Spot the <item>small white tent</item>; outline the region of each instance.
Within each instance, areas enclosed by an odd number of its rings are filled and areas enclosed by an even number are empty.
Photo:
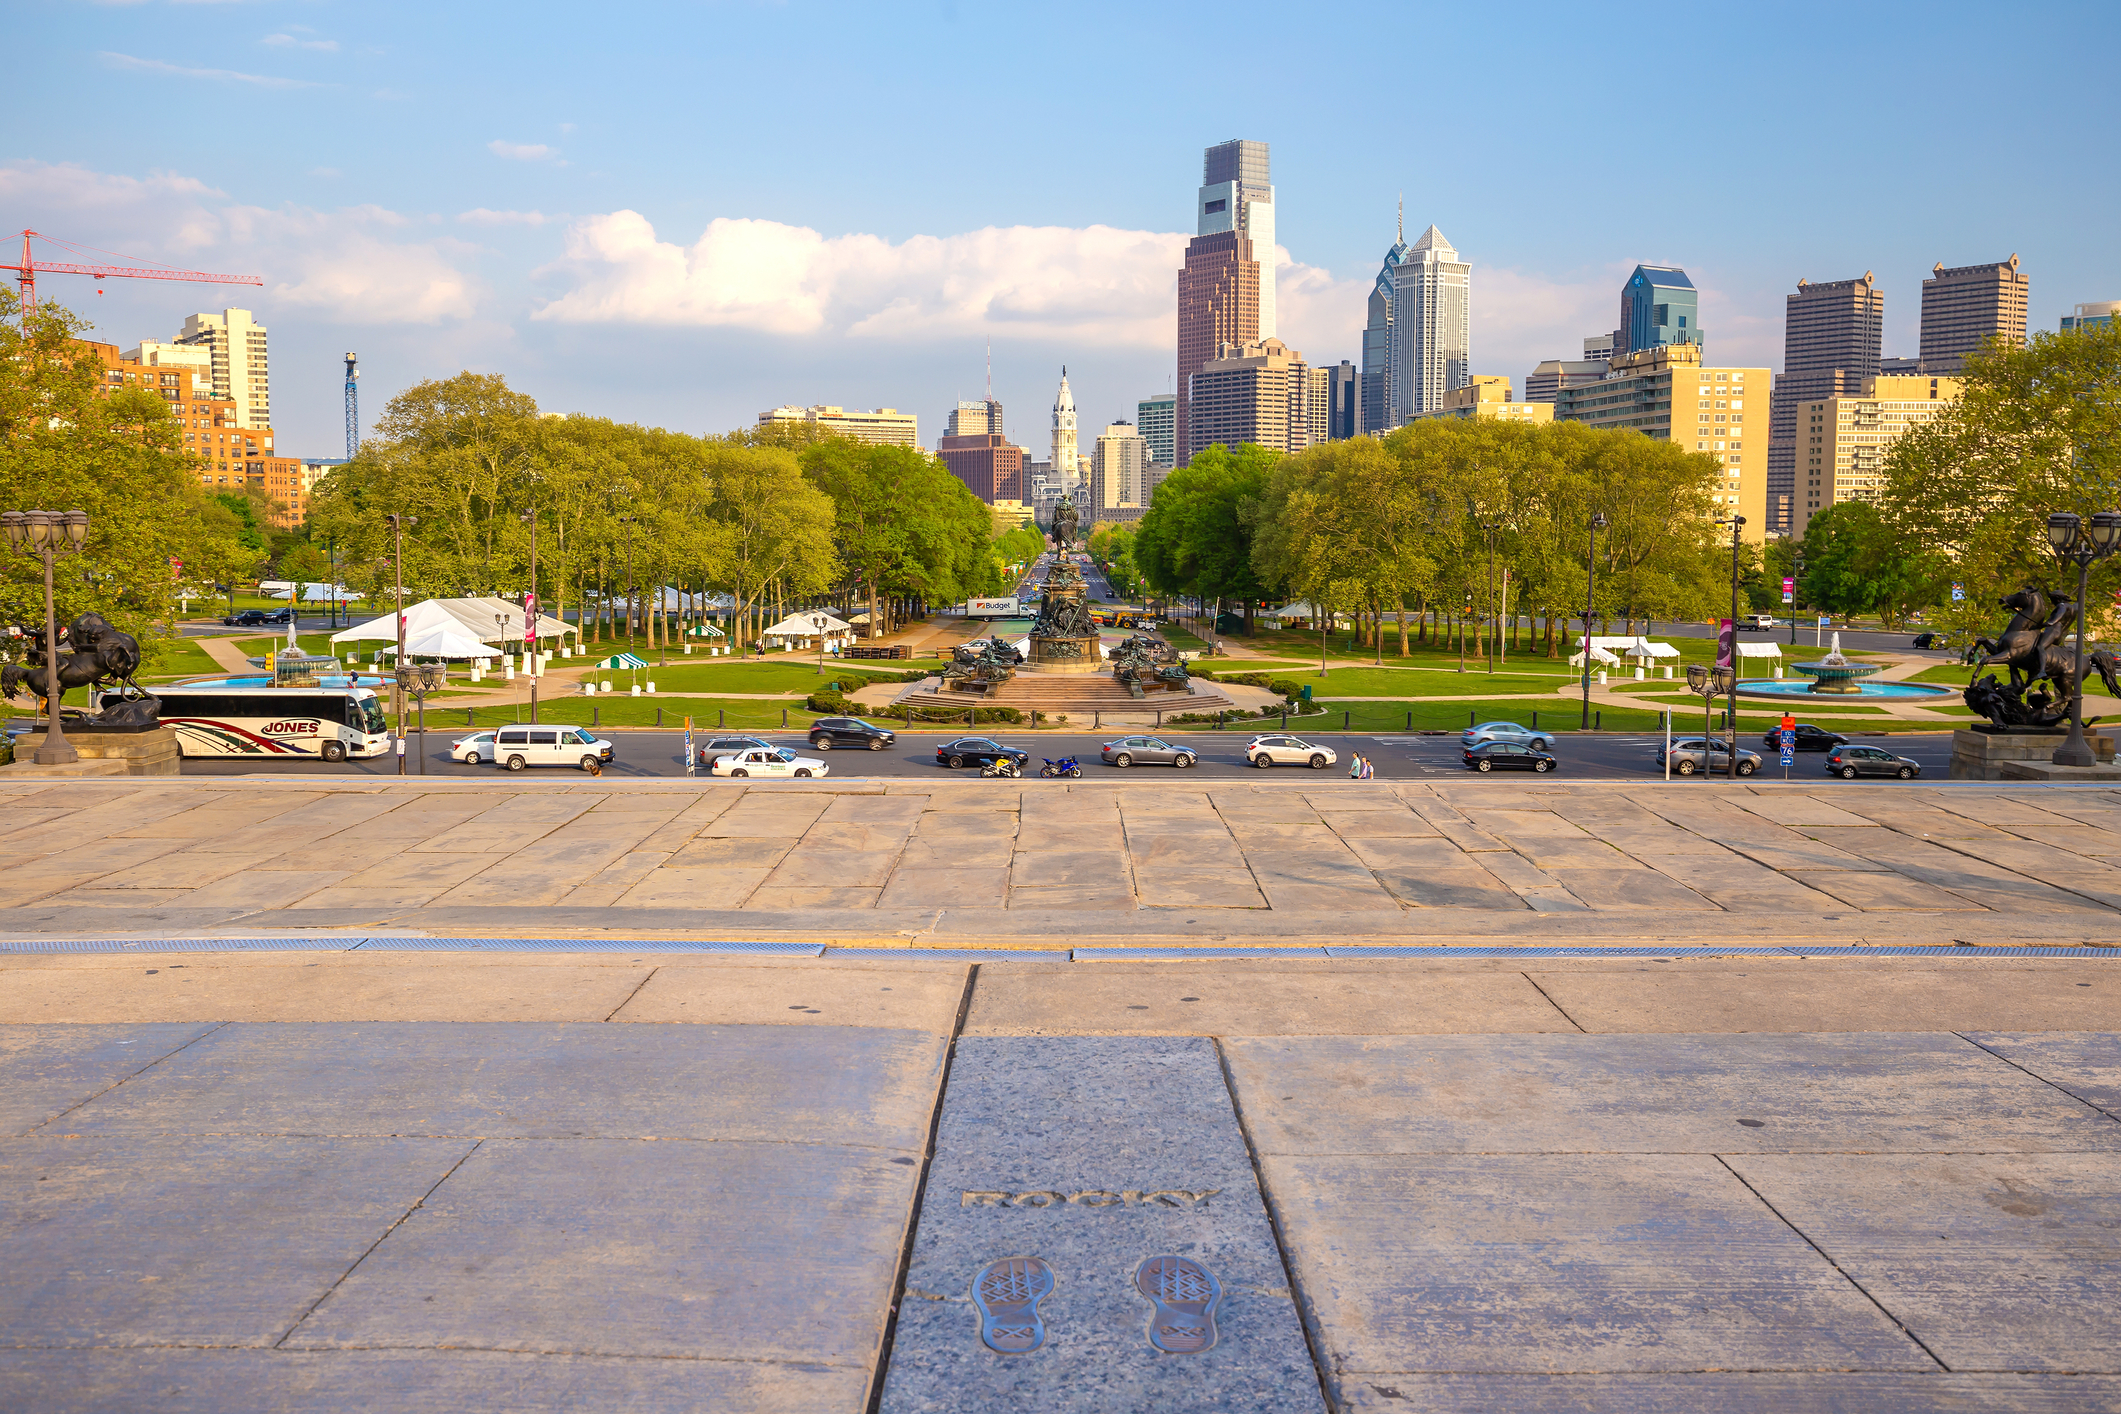
[[[823,610],[809,610],[797,612],[764,630],[761,637],[768,646],[794,649],[814,647],[819,636],[819,628],[811,622],[815,615],[823,618],[822,636],[827,645],[843,641],[851,636],[851,625]]]

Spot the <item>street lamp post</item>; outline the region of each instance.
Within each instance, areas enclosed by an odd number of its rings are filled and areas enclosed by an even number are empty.
[[[1587,730],[1590,725],[1590,702],[1589,693],[1592,669],[1591,648],[1591,633],[1592,617],[1595,607],[1595,561],[1597,532],[1608,525],[1609,521],[1603,512],[1597,512],[1590,519],[1590,549],[1587,561],[1587,593],[1584,619],[1582,695],[1582,713],[1581,728]]]
[[[0,521],[10,546],[42,556],[45,603],[45,655],[47,731],[33,759],[39,765],[73,764],[79,760],[79,753],[64,737],[62,718],[62,697],[54,589],[54,559],[58,553],[79,552],[85,542],[90,520],[84,511],[54,512],[37,510],[0,514]]]
[[[630,515],[621,515],[617,519],[626,526],[627,538],[627,616],[626,633],[629,651],[632,645],[635,612],[632,558],[633,534],[637,517]]]
[[[424,709],[425,697],[443,686],[445,681],[445,668],[438,664],[407,664],[401,660],[394,671],[394,682],[399,690],[411,694],[417,703],[418,729],[423,748],[419,756],[419,774],[424,776],[426,772]]]
[[[1797,602],[1800,594],[1804,563],[1802,549],[1797,549],[1794,554],[1791,607],[1790,645],[1795,646],[1797,633]]]
[[[402,568],[402,539],[405,525],[417,523],[417,519],[399,514],[388,514],[385,518],[393,533],[393,573],[396,609],[396,664],[401,669],[405,662],[406,630]],[[393,679],[398,742],[397,761],[397,775],[406,775],[404,754],[406,729],[405,697],[402,683]]]
[[[1500,522],[1481,522],[1481,527],[1486,534],[1488,546],[1488,620],[1487,671],[1490,676],[1494,674],[1499,621],[1497,611],[1495,587],[1495,572],[1496,538],[1500,528]]]
[[[2077,633],[2073,661],[2069,734],[2052,755],[2053,764],[2078,767],[2095,767],[2098,759],[2084,738],[2081,683],[2084,673],[2086,622],[2085,604],[2090,566],[2121,548],[2121,512],[2095,512],[2087,527],[2075,513],[2059,512],[2048,517],[2047,536],[2061,562],[2076,565],[2079,572],[2076,609]]]
[[[530,528],[530,586],[525,598],[525,627],[524,634],[530,670],[530,721],[534,726],[538,721],[538,687],[541,663],[538,652],[537,624],[540,611],[537,593],[537,513],[534,505],[520,514],[522,519]]]
[[[811,622],[816,632],[817,642],[817,662],[816,673],[822,676],[824,656],[824,633],[827,620],[825,615],[820,613],[811,615]]]
[[[1732,626],[1732,658],[1729,665],[1727,722],[1728,726],[1727,778],[1735,781],[1737,774],[1737,716],[1736,687],[1738,679],[1737,643],[1740,533],[1746,521],[1744,516],[1733,514],[1726,523],[1731,527],[1730,621]]]

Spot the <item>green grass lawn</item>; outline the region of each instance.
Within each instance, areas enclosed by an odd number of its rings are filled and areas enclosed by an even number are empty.
[[[623,691],[637,676],[644,685],[652,676],[660,693],[775,693],[806,694],[819,690],[826,683],[837,681],[850,690],[875,680],[895,681],[902,672],[915,670],[913,663],[875,662],[836,663],[828,658],[822,676],[816,670],[815,661],[760,661],[714,660],[650,668],[638,672],[615,670],[601,675]]]
[[[223,670],[194,640],[187,639],[164,643],[160,652],[150,665],[144,666],[141,676],[143,681],[156,681],[215,673]]]

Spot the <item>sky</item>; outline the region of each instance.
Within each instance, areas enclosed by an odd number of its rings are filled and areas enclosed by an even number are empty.
[[[543,408],[707,433],[743,426],[782,402],[911,410],[931,449],[954,402],[982,395],[987,347],[1012,436],[1041,455],[1063,364],[1088,434],[1172,385],[1176,284],[1205,146],[1239,136],[1272,146],[1282,338],[1317,364],[1359,359],[1365,299],[1404,198],[1409,239],[1433,222],[1473,266],[1473,370],[1514,379],[1615,326],[1619,287],[1636,262],[1684,266],[1699,287],[1711,363],[1780,367],[1784,299],[1797,283],[1877,275],[1886,296],[1886,355],[1915,353],[1921,281],[1932,268],[2022,257],[2035,327],[2049,329],[2078,302],[2121,298],[2116,4],[1933,5],[1443,6],[832,4],[413,5],[391,0],[26,0],[11,24],[18,64],[0,163],[0,230],[31,229],[139,262],[260,277],[262,288],[46,275],[39,297],[68,302],[120,346],[174,335],[189,313],[244,306],[269,327],[275,432],[282,455],[341,456],[343,352],[359,352],[364,425],[406,386],[465,370],[501,374]]]

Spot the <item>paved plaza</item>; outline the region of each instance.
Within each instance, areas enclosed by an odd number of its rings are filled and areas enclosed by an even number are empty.
[[[2094,789],[1369,784],[1307,779],[1203,790],[1196,782],[770,785],[584,782],[494,786],[194,780],[11,785],[0,933],[0,1408],[38,1411],[867,1410],[1647,1411],[2102,1410],[2121,1407],[2121,954],[2114,951],[2121,801]],[[997,1307],[996,1268],[1035,1274],[1036,1307]],[[982,1333],[1036,1327],[1035,1349],[1001,1354]]]

